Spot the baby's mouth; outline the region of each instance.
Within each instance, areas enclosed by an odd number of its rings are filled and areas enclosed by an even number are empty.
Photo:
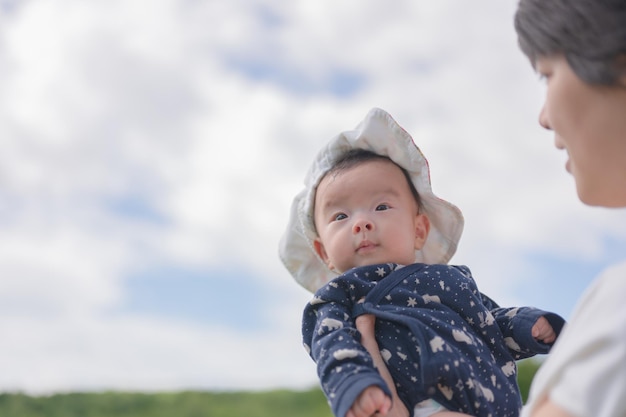
[[[374,249],[376,246],[376,244],[368,240],[365,240],[361,242],[357,248],[357,252],[366,251]]]

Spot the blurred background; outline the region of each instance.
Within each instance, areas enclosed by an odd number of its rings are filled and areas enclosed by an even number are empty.
[[[277,257],[277,244],[286,224],[291,199],[301,189],[305,173],[317,150],[339,132],[354,128],[372,106],[384,108],[411,134],[429,160],[434,192],[460,207],[466,217],[465,231],[453,263],[470,265],[481,290],[502,305],[534,305],[568,317],[579,294],[604,265],[626,251],[626,212],[586,207],[577,200],[573,180],[564,170],[565,154],[554,149],[552,135],[536,123],[545,88],[518,48],[512,22],[516,1],[309,0],[148,0],[0,0],[0,370],[0,390],[37,394],[84,390],[140,390],[305,388],[318,384],[314,365],[300,344],[300,314],[311,295],[292,280]]]

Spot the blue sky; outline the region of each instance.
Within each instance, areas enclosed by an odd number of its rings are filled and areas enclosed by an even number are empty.
[[[76,0],[0,1],[0,201],[0,330],[4,337],[0,349],[0,389],[40,393],[79,390],[126,389],[140,390],[304,388],[317,383],[314,365],[300,344],[300,313],[311,295],[295,283],[278,260],[277,247],[293,196],[300,190],[307,168],[318,149],[339,132],[354,128],[372,106],[386,109],[411,134],[429,160],[434,192],[462,208],[466,228],[453,263],[470,265],[480,289],[502,305],[534,305],[568,316],[581,292],[604,265],[622,258],[626,250],[626,212],[586,207],[577,200],[573,180],[564,170],[565,155],[554,148],[552,136],[536,124],[544,87],[517,48],[512,23],[515,1],[497,0],[470,3],[455,1],[310,1],[246,0],[197,2],[172,0],[84,2]]]

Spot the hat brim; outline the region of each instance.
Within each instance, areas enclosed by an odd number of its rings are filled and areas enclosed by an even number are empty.
[[[317,238],[313,217],[313,211],[316,188],[323,177],[342,154],[354,148],[366,149],[389,158],[407,171],[421,199],[424,211],[430,221],[430,229],[428,237],[422,249],[417,251],[415,261],[430,264],[445,264],[451,259],[455,252],[463,230],[464,221],[461,211],[454,205],[439,198],[432,192],[428,162],[409,134],[383,109],[374,108],[368,112],[364,120],[360,122],[354,130],[345,131],[334,137],[317,155],[305,178],[305,188],[293,199],[287,229],[279,242],[279,256],[285,266],[298,283],[313,293],[337,275],[327,267],[314,250],[313,242]]]

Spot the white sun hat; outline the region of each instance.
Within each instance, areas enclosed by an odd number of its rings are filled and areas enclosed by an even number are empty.
[[[388,113],[381,109],[373,108],[354,130],[344,131],[332,139],[317,155],[305,178],[305,188],[295,196],[292,204],[287,228],[279,243],[279,255],[285,266],[298,283],[313,293],[338,274],[330,270],[314,250],[313,242],[318,237],[314,222],[314,203],[316,188],[321,180],[334,164],[336,160],[349,150],[356,148],[366,149],[389,158],[407,171],[420,197],[424,211],[430,221],[430,230],[426,241],[422,249],[416,251],[415,262],[431,264],[446,264],[455,252],[463,230],[464,221],[461,211],[455,206],[435,196],[431,188],[429,167],[427,161],[411,137]]]

